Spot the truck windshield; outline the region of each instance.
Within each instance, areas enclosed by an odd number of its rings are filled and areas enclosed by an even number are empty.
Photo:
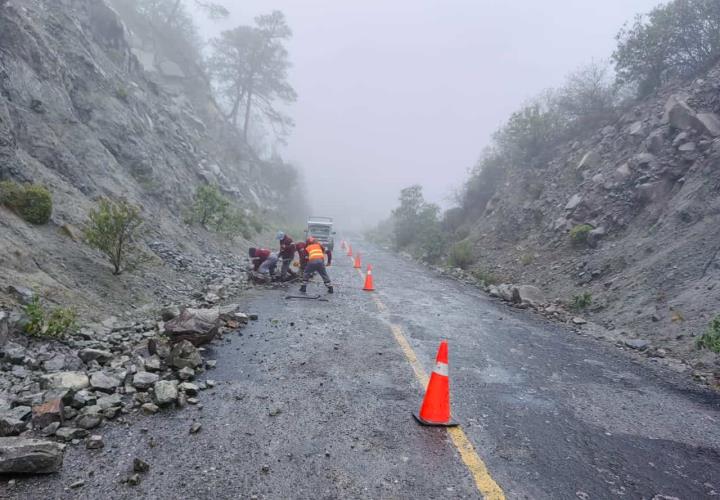
[[[330,227],[321,225],[311,225],[307,228],[310,235],[318,237],[328,237],[330,234]]]

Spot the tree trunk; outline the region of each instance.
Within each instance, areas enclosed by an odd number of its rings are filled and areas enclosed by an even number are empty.
[[[243,136],[247,145],[248,139],[248,129],[249,125],[251,108],[252,100],[252,95],[253,97],[252,91],[248,91],[247,98],[247,102],[245,112],[243,132]]]

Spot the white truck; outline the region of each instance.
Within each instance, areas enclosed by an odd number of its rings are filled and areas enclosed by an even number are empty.
[[[329,217],[321,217],[313,216],[308,218],[307,222],[306,237],[314,237],[328,249],[328,250],[333,251],[334,245],[334,239],[335,231],[333,231],[333,219]]]

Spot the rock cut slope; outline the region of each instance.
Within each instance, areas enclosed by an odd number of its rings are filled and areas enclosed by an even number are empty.
[[[151,276],[162,280],[177,262],[170,256],[172,266],[152,269],[144,276],[126,277],[120,285],[108,277],[104,261],[78,239],[77,229],[85,222],[88,211],[99,196],[123,197],[143,207],[147,223],[144,237],[157,248],[158,241],[172,252],[202,259],[223,245],[215,239],[194,232],[182,223],[182,216],[197,185],[208,182],[216,183],[242,206],[256,213],[274,211],[282,194],[263,174],[263,170],[233,130],[229,129],[213,101],[208,82],[186,67],[182,54],[168,46],[154,55],[142,49],[150,43],[153,33],[132,25],[132,19],[124,19],[104,0],[13,0],[0,3],[0,179],[45,184],[53,194],[54,212],[49,226],[31,226],[4,208],[0,208],[0,299],[9,285],[35,287],[52,301],[85,304],[101,308],[117,298],[117,303],[139,300],[137,293],[153,296]],[[157,61],[157,66],[148,67],[148,55]]]
[[[685,84],[672,85],[626,111],[616,122],[582,138],[556,148],[550,161],[534,170],[512,171],[479,217],[464,222],[481,252],[481,261],[503,280],[536,285],[552,299],[568,304],[575,295],[590,294],[593,302],[581,315],[606,327],[620,344],[647,347],[647,354],[680,370],[693,369],[697,378],[711,383],[720,373],[717,354],[696,348],[696,340],[714,316],[720,313],[720,149],[720,67],[716,67],[700,78]],[[587,245],[573,245],[569,232],[587,224]],[[666,357],[686,360],[685,364],[661,359]]]

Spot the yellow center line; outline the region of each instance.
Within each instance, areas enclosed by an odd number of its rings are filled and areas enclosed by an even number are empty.
[[[476,487],[486,500],[505,500],[504,492],[492,477],[485,464],[460,426],[445,428],[448,434],[474,480]],[[389,325],[395,339],[413,370],[418,381],[422,387],[426,387],[429,380],[428,376],[418,359],[416,354],[407,339],[401,327],[395,323]],[[387,312],[387,308],[377,295],[371,295],[380,313]],[[363,277],[362,271],[358,269],[358,274]]]

